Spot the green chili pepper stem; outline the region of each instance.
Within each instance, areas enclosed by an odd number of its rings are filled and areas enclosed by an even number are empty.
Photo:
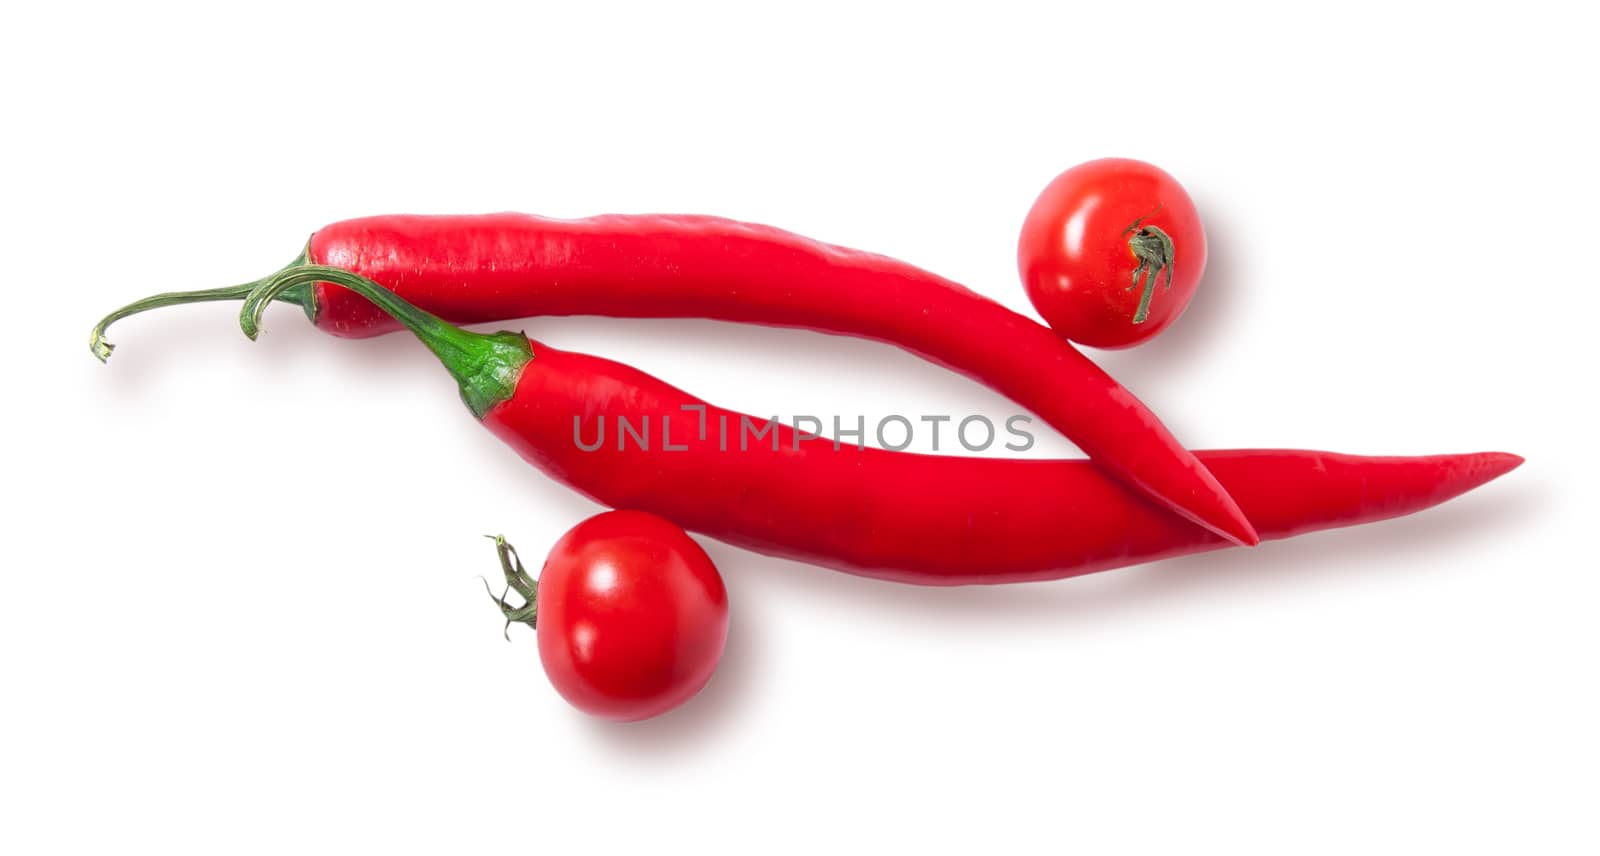
[[[416,335],[439,359],[460,385],[463,402],[481,420],[491,407],[512,396],[523,368],[534,357],[530,343],[524,335],[506,331],[484,334],[464,330],[414,306],[372,280],[337,267],[307,264],[288,268],[262,282],[249,292],[240,314],[240,327],[253,341],[260,331],[260,320],[268,303],[294,288],[322,281],[343,287],[368,300]]]
[[[107,328],[118,320],[154,309],[183,304],[245,299],[252,291],[280,273],[309,264],[309,242],[307,248],[293,261],[271,276],[238,285],[218,288],[157,294],[129,304],[107,315],[96,324],[91,333],[90,342],[91,352],[102,362],[106,362],[116,346],[104,339]],[[314,322],[317,310],[314,292],[310,284],[306,283],[276,294],[274,299],[300,306]]]

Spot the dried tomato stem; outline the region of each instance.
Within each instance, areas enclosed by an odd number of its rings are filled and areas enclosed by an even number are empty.
[[[509,642],[508,628],[512,622],[520,622],[536,628],[537,606],[537,581],[526,572],[515,550],[502,535],[489,536],[495,543],[501,567],[507,583],[507,594],[511,590],[517,591],[524,601],[523,606],[515,607],[508,603],[504,594],[495,597],[490,589],[491,596],[506,618],[504,633]]]

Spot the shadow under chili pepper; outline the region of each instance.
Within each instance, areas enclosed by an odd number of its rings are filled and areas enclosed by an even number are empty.
[[[171,307],[168,311],[138,316],[141,322],[117,327],[117,349],[104,367],[88,359],[82,363],[98,373],[116,372],[116,384],[98,383],[96,394],[148,405],[146,384],[153,379],[194,381],[193,364],[225,362],[240,373],[234,387],[241,395],[262,396],[256,381],[293,376],[311,369],[319,372],[336,371],[367,382],[413,382],[414,377],[434,378],[438,361],[423,348],[399,335],[352,341],[333,338],[306,324],[298,309],[288,306],[272,307],[258,342],[252,342],[239,331],[237,303],[221,303]],[[446,378],[437,381],[448,403],[455,386]]]
[[[1410,517],[1268,542],[1250,550],[1226,549],[1057,581],[994,586],[922,587],[859,578],[778,559],[763,559],[760,564],[777,572],[767,583],[767,596],[793,604],[833,600],[859,605],[865,615],[877,612],[932,619],[942,634],[991,626],[1015,627],[1019,622],[1035,622],[1059,629],[1062,625],[1111,620],[1196,597],[1213,602],[1219,593],[1308,584],[1317,581],[1378,573],[1397,576],[1424,567],[1407,559],[1427,554],[1446,555],[1445,549],[1463,551],[1485,539],[1502,537],[1541,512],[1549,497],[1538,483],[1496,486],[1491,495],[1464,498]]]
[[[998,414],[1017,412],[1019,406],[984,385],[886,343],[807,330],[701,319],[623,319],[573,315],[473,327],[481,331],[497,326],[521,331],[551,346],[601,356],[638,366],[720,406],[740,408],[720,391],[728,383],[754,385],[754,366],[772,371],[760,388],[781,387],[790,375],[838,379],[855,394],[864,389],[884,391],[903,401],[917,401],[920,407]],[[837,402],[828,400],[805,402],[783,400],[776,410],[787,422],[793,412],[815,412],[826,416]],[[654,352],[687,352],[689,356],[663,371],[661,361],[635,355],[636,345]],[[1037,431],[1057,433],[1036,419]]]
[[[236,304],[196,304],[142,316],[139,324],[130,323],[116,329],[117,349],[105,367],[88,358],[82,364],[100,373],[95,395],[140,400],[148,391],[140,389],[152,378],[185,378],[184,367],[199,362],[212,363],[236,358],[241,365],[250,364],[252,373],[275,374],[288,370],[295,359],[312,359],[312,331],[286,324],[280,325],[279,341],[293,343],[293,348],[281,348],[285,353],[274,359],[262,359],[260,352],[248,350],[252,343],[238,331]],[[115,373],[115,383],[104,383],[107,371]]]
[[[595,739],[632,758],[689,751],[735,717],[741,706],[760,692],[758,673],[771,680],[770,671],[763,668],[763,614],[769,608],[817,608],[816,603],[849,603],[853,609],[926,624],[944,636],[1027,622],[1042,624],[1041,632],[1056,632],[1091,621],[1111,621],[1188,599],[1214,601],[1219,593],[1379,573],[1394,575],[1420,567],[1405,560],[1453,543],[1460,551],[1483,539],[1497,537],[1541,513],[1549,494],[1539,483],[1531,483],[1402,519],[1318,533],[1270,543],[1251,550],[1227,549],[1049,583],[941,588],[913,586],[858,577],[783,559],[761,556],[697,535],[729,582],[731,629],[723,659],[709,686],[687,704],[654,720],[624,724],[590,720]]]

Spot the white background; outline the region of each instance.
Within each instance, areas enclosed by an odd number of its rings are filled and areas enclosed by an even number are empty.
[[[258,5],[56,4],[3,14],[3,135],[5,558],[0,577],[0,849],[9,852],[1017,852],[1596,852],[1597,780],[1594,349],[1597,303],[1594,24],[1585,5],[1501,4],[1496,13],[1392,5],[1213,9],[1213,3],[867,8],[855,3],[710,8],[290,2]],[[1195,447],[1278,446],[1389,454],[1504,449],[1528,456],[1524,469],[1457,502],[1406,520],[1043,585],[929,591],[848,577],[708,543],[731,589],[733,629],[722,668],[702,696],[663,719],[625,727],[589,720],[566,706],[544,680],[530,632],[507,644],[476,575],[495,573],[487,532],[504,531],[532,557],[595,508],[540,476],[473,423],[430,356],[404,336],[351,344],[315,332],[291,308],[271,310],[259,344],[238,334],[231,306],[191,306],[123,322],[109,367],[86,353],[87,328],[104,311],[152,291],[231,284],[277,269],[319,225],[364,213],[520,210],[566,217],[613,211],[696,211],[754,220],[906,258],[1030,312],[1014,273],[1014,234],[1034,194],[1061,168],[1108,153],[1150,159],[1186,182],[1208,222],[1213,263],[1187,318],[1147,348],[1096,356]],[[549,343],[626,360],[721,404],[756,413],[1012,413],[1010,403],[890,348],[854,341],[697,322],[534,319],[514,325]],[[1075,454],[1060,438],[1042,433],[1037,455]]]

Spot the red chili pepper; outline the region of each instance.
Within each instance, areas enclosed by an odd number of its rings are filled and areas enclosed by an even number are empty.
[[[473,323],[539,315],[598,315],[618,317],[697,317],[822,331],[890,343],[983,383],[1037,414],[1123,481],[1214,532],[1244,545],[1259,542],[1249,520],[1213,477],[1132,394],[1050,329],[948,280],[895,259],[815,241],[774,228],[703,216],[611,215],[562,221],[514,213],[477,216],[384,216],[344,221],[319,230],[295,265],[326,264],[366,276],[430,312],[456,322]],[[317,281],[278,295],[303,307],[316,325],[341,337],[367,337],[399,328],[395,321],[368,301],[329,283]],[[97,327],[91,344],[103,359],[110,351],[101,336],[108,323],[135,312],[191,300],[240,299],[260,281],[236,288],[158,295],[115,312]]]
[[[652,512],[688,528],[742,547],[868,576],[929,585],[1011,582],[1059,578],[1228,545],[1222,538],[1191,526],[1131,493],[1086,462],[947,457],[858,448],[775,425],[754,441],[744,422],[764,428],[768,421],[717,408],[627,365],[537,344],[516,333],[479,334],[459,329],[419,310],[369,280],[330,267],[285,272],[249,297],[240,321],[250,336],[272,294],[298,282],[327,279],[363,294],[418,335],[458,380],[466,404],[489,429],[543,471],[605,505]],[[1522,460],[1506,453],[1376,458],[1303,451],[1242,450],[1200,453],[1269,539],[1403,515],[1443,502],[1511,470]],[[602,422],[610,425],[598,447],[588,451]]]

